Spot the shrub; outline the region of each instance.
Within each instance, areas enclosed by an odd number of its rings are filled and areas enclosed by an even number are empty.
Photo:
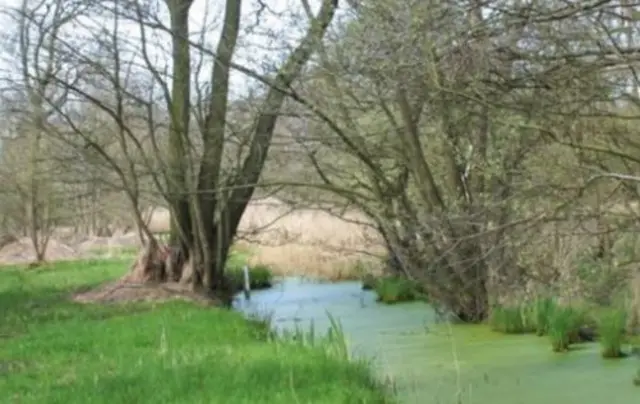
[[[622,346],[625,336],[625,329],[627,317],[627,313],[624,309],[612,308],[602,312],[598,321],[598,331],[602,348],[602,356],[605,358],[618,358],[623,356],[622,350]]]
[[[548,332],[550,319],[553,315],[556,305],[554,300],[550,298],[540,298],[542,299],[537,299],[533,305],[533,312],[535,327],[535,331],[536,335],[541,336],[546,335]]]
[[[362,285],[362,289],[365,290],[374,290],[378,281],[378,279],[372,274],[364,274],[361,279]]]
[[[388,277],[380,278],[375,283],[374,289],[378,297],[377,300],[384,303],[389,304],[411,301],[419,299],[426,299],[426,297],[423,290],[418,283],[400,276],[390,276]]]
[[[549,319],[548,328],[548,334],[551,341],[553,352],[563,352],[568,351],[571,343],[578,340],[579,331],[584,315],[581,311],[569,306],[563,307],[556,307]]]
[[[249,268],[249,275],[250,287],[252,290],[256,290],[269,288],[272,286],[273,276],[269,267],[264,265],[257,265]],[[244,274],[243,267],[239,266],[236,266],[227,268],[227,275],[234,289],[238,291],[243,289],[244,285]]]

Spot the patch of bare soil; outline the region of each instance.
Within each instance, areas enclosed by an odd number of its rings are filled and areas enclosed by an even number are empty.
[[[25,237],[17,240],[6,245],[0,249],[0,264],[18,264],[34,262],[36,257],[31,240]],[[52,238],[48,245],[45,258],[48,261],[72,260],[78,258],[78,254],[75,249]]]
[[[82,303],[116,303],[139,302],[160,302],[178,299],[197,303],[202,305],[211,306],[216,306],[221,305],[221,301],[199,293],[192,291],[189,286],[175,282],[165,283],[143,283],[131,282],[125,278],[115,282],[104,285],[96,289],[75,294],[71,297],[74,301]]]

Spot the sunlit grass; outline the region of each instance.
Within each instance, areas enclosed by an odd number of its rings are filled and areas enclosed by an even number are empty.
[[[239,314],[228,310],[206,308],[179,301],[151,304],[107,305],[82,305],[70,302],[66,297],[75,290],[91,287],[124,274],[129,266],[126,261],[86,261],[53,265],[29,272],[17,269],[0,269],[0,391],[5,402],[36,403],[266,403],[383,403],[391,401],[374,379],[367,364],[348,360],[338,325],[327,338],[311,341],[296,335],[274,336],[265,320],[248,321]]]

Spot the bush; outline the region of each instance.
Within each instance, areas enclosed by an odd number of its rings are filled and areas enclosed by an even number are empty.
[[[362,286],[362,290],[374,290],[378,281],[378,279],[372,274],[366,274],[361,277]]]
[[[535,301],[533,305],[533,312],[535,327],[535,331],[536,335],[541,336],[548,334],[550,318],[552,317],[556,307],[556,304],[554,300],[550,298],[542,298]]]
[[[623,356],[622,347],[625,337],[625,329],[627,317],[627,313],[624,309],[612,308],[605,311],[601,314],[597,324],[600,341],[602,348],[602,356],[605,358],[618,358]]]
[[[416,300],[421,299],[426,301],[426,296],[422,287],[417,282],[398,276],[390,276],[388,277],[381,278],[375,281],[374,289],[378,297],[377,300],[387,304],[391,304]]]
[[[249,274],[250,288],[253,290],[266,289],[272,287],[273,276],[269,267],[264,265],[257,265],[249,268]],[[234,290],[239,291],[244,289],[244,274],[243,267],[235,266],[233,267],[227,268],[227,276]]]
[[[564,307],[556,307],[549,319],[548,328],[548,334],[551,341],[553,352],[564,352],[569,350],[570,344],[579,340],[579,330],[584,318],[584,313],[570,306]]]

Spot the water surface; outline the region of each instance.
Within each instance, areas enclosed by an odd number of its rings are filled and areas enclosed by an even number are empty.
[[[330,322],[327,312],[340,321],[353,353],[373,358],[376,370],[382,376],[389,376],[395,379],[402,402],[425,404],[634,404],[640,403],[640,388],[633,386],[631,381],[640,364],[635,358],[607,361],[600,358],[598,344],[584,344],[567,354],[552,353],[547,338],[528,335],[522,336],[507,336],[494,333],[482,326],[450,325],[439,323],[433,310],[423,302],[389,306],[376,303],[373,292],[363,291],[359,282],[315,283],[294,278],[283,280],[272,289],[253,293],[249,303],[238,299],[236,307],[247,313],[271,314],[276,328],[309,328],[312,322],[316,329],[323,331],[329,328]]]

